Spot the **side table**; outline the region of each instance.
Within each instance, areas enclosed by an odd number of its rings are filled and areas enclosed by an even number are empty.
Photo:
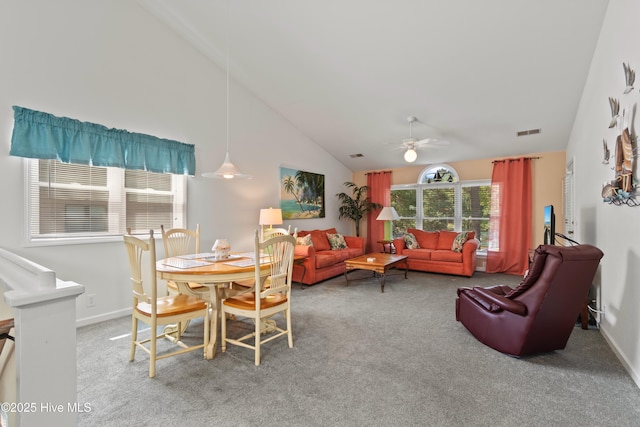
[[[306,257],[301,255],[294,255],[294,259],[293,262],[294,266],[296,265],[300,266],[303,270],[299,283],[301,287],[301,289],[304,289],[304,285],[303,280],[306,273],[306,267],[304,263]]]
[[[393,244],[393,240],[378,240],[377,243],[381,244],[383,249],[382,253],[387,253],[391,254],[395,253],[395,248]],[[387,246],[388,248],[388,253],[387,250]]]

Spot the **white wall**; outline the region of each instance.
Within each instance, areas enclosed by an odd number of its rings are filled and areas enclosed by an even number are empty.
[[[640,14],[640,3],[636,0],[610,0],[608,9],[575,122],[567,150],[567,162],[575,159],[577,240],[583,243],[591,243],[602,249],[604,253],[597,279],[601,294],[600,303],[605,312],[600,324],[602,333],[622,360],[636,383],[640,386],[640,207],[614,206],[602,203],[601,186],[615,177],[611,168],[614,163],[615,131],[607,129],[611,115],[608,103],[608,97],[617,97],[623,107],[637,104],[640,97],[640,28],[637,18]],[[631,94],[623,95],[625,84],[622,62],[628,62],[637,74],[635,89]],[[602,165],[603,156],[602,139],[607,138],[612,154],[611,165]]]
[[[95,307],[89,308],[83,295],[77,302],[79,324],[93,322],[127,312],[131,303],[126,255],[122,242],[63,246],[29,247],[25,243],[23,159],[8,156],[13,122],[12,104],[58,115],[196,144],[197,174],[217,169],[223,161],[226,147],[225,73],[137,4],[128,0],[90,2],[79,0],[32,0],[27,2],[0,2],[0,144],[0,192],[3,205],[0,226],[1,246],[56,271],[59,277],[86,285],[86,294],[94,294]],[[202,225],[202,248],[210,247],[216,238],[227,237],[235,250],[251,249],[260,208],[279,205],[279,169],[281,165],[324,174],[326,179],[326,219],[291,221],[292,226],[306,229],[336,226],[342,233],[351,233],[351,223],[336,220],[338,206],[334,195],[343,190],[342,183],[351,180],[353,173],[245,90],[231,82],[231,159],[241,172],[254,174],[253,180],[234,182],[204,179],[198,176],[188,179],[188,226]]]

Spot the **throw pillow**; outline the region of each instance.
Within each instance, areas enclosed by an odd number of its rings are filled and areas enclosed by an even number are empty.
[[[436,249],[439,250],[451,250],[453,243],[455,239],[459,233],[455,231],[441,230],[440,229],[438,241]]]
[[[416,249],[420,248],[420,247],[415,237],[412,233],[405,233],[404,235],[405,247],[408,249]]]
[[[338,233],[333,234],[329,233],[326,233],[332,250],[346,249],[348,247],[344,238],[345,237]]]
[[[309,246],[313,246],[313,244],[310,233],[306,235],[301,237],[297,237],[296,240],[296,244],[300,245]]]
[[[456,236],[452,244],[451,249],[453,251],[458,252],[462,252],[462,248],[464,244],[468,239],[468,233],[466,232],[461,232]]]
[[[439,231],[425,231],[417,229],[412,229],[410,228],[406,230],[408,233],[412,233],[415,237],[417,241],[420,248],[431,249],[436,249],[439,237]]]
[[[320,230],[312,230],[310,234],[312,239],[313,245],[316,251],[329,250],[331,249],[326,233]]]

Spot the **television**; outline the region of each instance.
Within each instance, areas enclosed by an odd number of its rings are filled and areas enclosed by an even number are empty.
[[[547,205],[544,209],[544,244],[555,245],[555,217],[553,205]]]

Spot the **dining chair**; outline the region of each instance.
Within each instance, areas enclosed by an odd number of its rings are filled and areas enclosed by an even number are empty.
[[[294,235],[282,235],[273,237],[263,242],[260,241],[258,231],[255,233],[255,259],[260,260],[261,255],[267,257],[270,265],[270,273],[266,278],[261,277],[259,260],[255,265],[254,290],[222,301],[221,308],[221,341],[222,351],[226,352],[226,345],[231,344],[255,350],[255,366],[260,365],[260,349],[262,345],[281,336],[287,336],[289,348],[293,347],[290,306],[291,296],[291,287],[293,260],[296,240]],[[254,331],[239,338],[231,338],[227,336],[227,314],[253,319]],[[286,325],[283,329],[270,317],[282,312]],[[250,338],[254,338],[254,345],[249,342]],[[269,282],[269,286],[265,286],[265,282]]]
[[[165,257],[169,257],[188,254],[200,253],[200,227],[198,223],[195,230],[192,230],[184,228],[176,228],[165,230],[164,225],[161,225],[161,229],[164,248],[165,253]]]
[[[175,228],[166,230],[162,224],[161,229],[165,258],[191,254],[196,254],[200,253],[200,227],[198,223],[195,230],[183,228]],[[208,291],[206,287],[197,283],[189,283],[189,287],[196,292],[203,292]],[[178,293],[178,287],[172,280],[167,283],[167,291],[170,292]]]
[[[276,236],[287,235],[291,235],[291,227],[290,225],[286,228],[270,228],[262,231],[262,241],[268,240],[270,238]],[[254,279],[249,279],[241,281],[234,281],[231,286],[240,289],[253,287],[254,283]],[[295,238],[297,235],[297,227],[296,227],[293,234]],[[266,286],[269,286],[269,281],[267,278],[266,282]]]
[[[291,227],[289,224],[288,228],[270,228],[263,230],[263,236],[262,240],[264,241],[267,240],[272,237],[282,235],[290,235],[291,233]]]
[[[193,296],[182,294],[158,297],[158,289],[156,275],[156,258],[154,232],[150,230],[149,241],[144,241],[133,236],[127,235],[123,236],[129,260],[133,295],[132,326],[130,357],[130,361],[134,361],[136,347],[143,349],[150,357],[149,377],[155,377],[156,369],[156,360],[200,349],[206,348],[209,340],[209,309],[206,302]],[[188,346],[181,339],[180,329],[176,332],[172,330],[171,334],[164,331],[158,335],[158,325],[178,324],[200,317],[204,317],[204,339],[202,344]],[[157,340],[165,338],[180,347],[178,350],[165,352],[157,354]],[[138,340],[138,324],[139,320],[150,326],[150,338]],[[149,271],[149,284],[145,287],[143,280],[143,257],[148,253]]]

